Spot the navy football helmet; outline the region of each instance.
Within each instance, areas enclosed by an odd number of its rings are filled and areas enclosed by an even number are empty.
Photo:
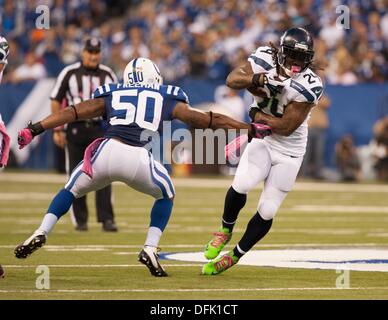
[[[281,38],[280,43],[280,49],[277,54],[277,59],[279,64],[283,69],[287,75],[291,76],[298,73],[303,72],[311,63],[313,59],[314,53],[313,44],[313,40],[309,32],[302,28],[290,28],[284,32]]]

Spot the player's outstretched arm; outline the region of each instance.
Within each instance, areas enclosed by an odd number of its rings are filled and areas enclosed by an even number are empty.
[[[182,121],[194,128],[204,129],[208,128],[215,129],[221,128],[222,129],[235,129],[242,130],[244,129],[248,131],[248,135],[252,138],[262,138],[270,134],[271,134],[271,128],[269,126],[261,124],[249,124],[235,120],[225,115],[218,113],[208,112],[204,112],[200,110],[192,108],[187,104],[180,101],[175,107],[172,115],[174,119],[177,119]]]
[[[80,103],[73,106],[69,106],[62,110],[58,112],[52,114],[41,121],[42,129],[51,129],[61,125],[77,121],[89,119],[96,117],[101,116],[105,113],[105,98],[97,98],[95,99],[91,99]]]
[[[105,102],[104,98],[98,98],[92,99],[79,103],[74,106],[69,106],[62,110],[58,112],[52,114],[47,117],[41,121],[33,124],[30,123],[27,128],[19,131],[18,137],[18,141],[20,148],[22,148],[29,144],[36,135],[38,135],[48,129],[50,129],[69,123],[77,121],[82,120],[90,119],[98,116],[102,116],[105,112]]]
[[[247,130],[249,138],[256,138],[261,139],[266,136],[271,134],[272,132],[270,127],[266,125],[257,123],[247,123],[238,121],[231,118],[225,115],[220,113],[211,112],[204,112],[200,110],[191,108],[188,104],[183,102],[179,102],[175,107],[172,115],[174,119],[180,120],[188,124],[190,127],[198,129],[204,129],[208,128],[215,129],[230,129]]]
[[[208,112],[204,112],[200,110],[191,107],[186,103],[180,102],[176,104],[173,113],[173,118],[180,120],[184,122],[190,126],[194,128],[204,129],[207,128],[216,129],[220,128],[225,129],[243,129],[250,130],[250,124],[249,124],[235,120],[225,115],[218,113]]]
[[[306,118],[311,109],[314,105],[313,103],[305,102],[290,102],[286,107],[285,111],[282,117],[280,118],[268,115],[262,112],[255,108],[255,114],[251,114],[251,118],[256,122],[266,123],[268,125],[272,128],[272,132],[280,135],[287,136],[291,135],[303,122]]]

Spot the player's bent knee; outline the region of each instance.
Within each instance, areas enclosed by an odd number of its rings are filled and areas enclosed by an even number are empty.
[[[260,204],[259,203],[258,211],[261,217],[265,220],[270,220],[274,218],[279,208],[279,205],[272,201],[266,201]]]
[[[248,194],[250,190],[252,190],[254,187],[255,186],[248,183],[246,183],[242,184],[235,181],[234,183],[233,181],[232,187],[237,193],[244,194]]]
[[[73,196],[77,199],[82,197],[86,194],[85,193],[81,193],[78,188],[74,188],[74,187],[72,188],[65,188],[65,190],[66,190],[73,194]]]

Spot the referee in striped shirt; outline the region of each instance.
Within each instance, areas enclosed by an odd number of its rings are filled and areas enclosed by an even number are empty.
[[[95,89],[101,85],[109,83],[114,83],[118,81],[116,76],[110,68],[100,63],[101,59],[101,41],[97,38],[90,38],[86,40],[84,48],[82,52],[82,61],[69,65],[62,70],[57,79],[56,84],[51,94],[51,107],[52,113],[59,111],[63,106],[74,105],[86,100],[90,99]],[[67,173],[70,175],[73,170],[83,158],[84,151],[89,144],[95,139],[104,136],[103,123],[101,118],[96,118],[92,120],[80,121],[69,124],[64,128],[55,128],[53,136],[54,143],[61,148],[65,148]],[[115,224],[111,198],[112,189],[110,185],[96,192],[96,206],[98,222],[102,222],[104,231],[118,231]],[[87,231],[88,210],[86,200],[86,195],[84,197],[77,199],[73,202],[73,222],[76,226],[76,230],[81,231]]]

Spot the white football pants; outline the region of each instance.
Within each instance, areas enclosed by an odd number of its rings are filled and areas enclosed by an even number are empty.
[[[98,190],[110,184],[114,181],[120,181],[125,183],[134,189],[143,193],[150,195],[156,199],[169,198],[173,198],[175,194],[175,190],[170,177],[166,169],[158,162],[154,160],[152,154],[148,152],[145,148],[131,146],[114,139],[105,139],[99,146],[91,160],[93,171],[93,179],[86,175],[82,170],[83,161],[74,169],[65,187],[68,190],[77,198],[81,197],[89,192]]]
[[[264,140],[257,139],[253,139],[248,144],[241,157],[234,179],[232,186],[235,191],[242,194],[246,194],[260,182],[264,180],[264,187],[258,205],[258,211],[264,220],[268,220],[273,219],[280,206],[287,194],[292,188],[294,184],[303,159],[303,157],[294,158],[283,154],[271,148],[270,144]]]

